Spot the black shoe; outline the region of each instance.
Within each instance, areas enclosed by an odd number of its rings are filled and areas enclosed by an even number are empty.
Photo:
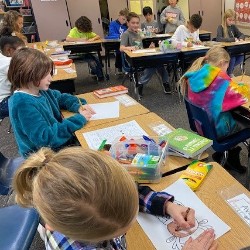
[[[163,83],[162,86],[163,84],[164,93],[169,94],[171,94],[171,89],[169,83]]]

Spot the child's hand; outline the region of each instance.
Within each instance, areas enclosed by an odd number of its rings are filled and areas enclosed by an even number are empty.
[[[182,249],[183,250],[194,250],[192,249],[199,250],[216,250],[218,246],[217,242],[215,240],[214,242],[215,236],[213,228],[205,231],[201,234],[194,240],[193,240],[191,236],[186,242]]]
[[[166,20],[167,22],[172,23],[173,23],[174,19],[171,17],[167,17]]]
[[[86,110],[81,110],[83,109],[79,110],[79,113],[86,118],[87,121],[89,121],[92,116],[91,112],[85,109]]]
[[[83,109],[89,111],[92,115],[96,114],[96,113],[90,105],[86,104],[83,106]]]
[[[165,212],[171,216],[174,220],[179,228],[180,229],[189,229],[195,226],[195,212],[193,209],[181,206],[171,202],[166,202],[165,205]]]
[[[198,40],[199,41],[195,41],[195,44],[198,45],[202,45],[202,42]]]
[[[137,49],[136,46],[132,46],[125,48],[129,51],[135,51]]]
[[[187,47],[192,47],[193,45],[193,43],[192,42],[188,42],[187,45]]]
[[[151,42],[149,46],[149,48],[155,48],[155,46],[154,42]]]

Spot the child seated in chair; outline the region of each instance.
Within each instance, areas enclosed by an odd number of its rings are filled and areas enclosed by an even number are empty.
[[[122,35],[127,29],[127,20],[128,10],[126,9],[124,9],[119,12],[119,14],[118,19],[114,21],[111,22],[109,26],[109,32],[107,37],[105,38],[108,39],[120,39],[120,38]],[[117,51],[116,52],[115,66],[118,70],[118,72],[122,72],[122,64],[121,53],[119,50]]]
[[[70,147],[56,153],[46,147],[29,157],[17,171],[14,178],[13,185],[16,195],[16,200],[19,205],[26,207],[36,207],[43,220],[38,228],[40,234],[44,240],[46,250],[127,250],[125,234],[135,222],[139,210],[146,213],[162,216],[170,215],[175,222],[174,227],[176,235],[188,236],[195,225],[195,210],[173,203],[174,197],[166,192],[154,192],[149,186],[136,186],[134,180],[127,171],[115,160],[104,153],[78,147]],[[206,230],[194,240],[190,237],[183,247],[182,250],[203,250],[207,249],[216,250],[217,244],[213,228]]]
[[[8,101],[9,98],[11,94],[11,84],[7,78],[7,75],[9,67],[10,62],[14,52],[18,49],[25,46],[25,44],[23,40],[16,36],[11,35],[12,31],[7,29],[5,29],[5,33],[2,33],[2,35],[0,38],[0,47],[1,51],[0,56],[0,118],[3,118],[9,116]]]
[[[75,23],[75,28],[71,29],[67,37],[66,36],[66,41],[71,42],[75,42],[73,41],[80,42],[92,42],[100,39],[100,36],[93,32],[92,29],[92,23],[90,19],[85,16],[81,16],[81,17],[77,19]],[[90,53],[84,54],[84,58],[88,61],[88,63],[91,69],[91,74],[97,76],[97,80],[99,81],[103,81],[104,79],[103,71],[102,69],[102,65],[98,58],[94,55]]]
[[[213,122],[215,127],[218,139],[227,137],[245,128],[250,126],[244,125],[239,121],[235,120],[230,112],[230,110],[240,106],[248,101],[249,93],[249,87],[241,83],[239,85],[229,77],[226,72],[229,65],[230,57],[226,50],[218,46],[214,46],[207,52],[205,57],[198,58],[184,75],[180,81],[181,85],[181,91],[183,95],[187,95],[188,99],[193,103],[205,109]],[[225,167],[235,170],[243,174],[247,169],[240,163],[239,155],[241,148],[238,146],[228,151],[229,155]],[[223,153],[216,152],[213,156],[214,160],[218,162],[222,159]]]
[[[137,49],[142,48],[142,41],[139,32],[139,26],[140,20],[139,16],[135,13],[134,12],[130,12],[127,18],[128,30],[124,32],[121,38],[120,49],[121,52],[128,51],[133,51]],[[168,74],[164,66],[157,66],[159,67],[145,68],[139,80],[138,93],[140,98],[142,97],[143,93],[143,86],[149,82],[153,75],[157,70],[160,75],[161,75],[163,88],[164,89],[164,93],[169,94],[171,94],[171,91],[169,83]],[[150,47],[154,47],[154,43],[151,43]]]

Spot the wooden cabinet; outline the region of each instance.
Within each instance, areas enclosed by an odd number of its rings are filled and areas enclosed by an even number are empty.
[[[203,0],[189,0],[189,13],[190,17],[191,15],[196,13],[201,15],[203,19],[203,23],[201,27],[204,30],[211,31],[212,33],[212,37],[216,37],[217,27],[221,24],[222,16],[222,0],[209,0],[211,1]]]
[[[93,0],[89,1],[83,0],[66,0],[71,23],[72,27],[74,27],[75,21],[81,16],[86,16],[91,20],[94,32],[99,35],[103,38],[103,32],[101,16],[100,8],[99,4],[99,0]]]
[[[31,0],[32,8],[34,13],[39,35],[41,41],[50,40],[60,40],[65,39],[68,34],[70,29],[70,25],[68,13],[65,0],[55,1],[45,1]]]
[[[109,13],[110,21],[116,20],[118,17],[120,10],[127,8],[128,8],[127,4],[127,0],[119,0],[119,4],[118,5],[117,0],[107,0],[108,5],[108,9]]]

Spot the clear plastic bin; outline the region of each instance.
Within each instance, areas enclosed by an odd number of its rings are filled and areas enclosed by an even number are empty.
[[[138,183],[156,183],[160,182],[161,178],[161,170],[165,164],[167,149],[167,142],[165,137],[155,136],[141,136],[139,137],[125,137],[117,138],[113,143],[110,150],[112,157],[116,159],[124,167],[125,167]]]

